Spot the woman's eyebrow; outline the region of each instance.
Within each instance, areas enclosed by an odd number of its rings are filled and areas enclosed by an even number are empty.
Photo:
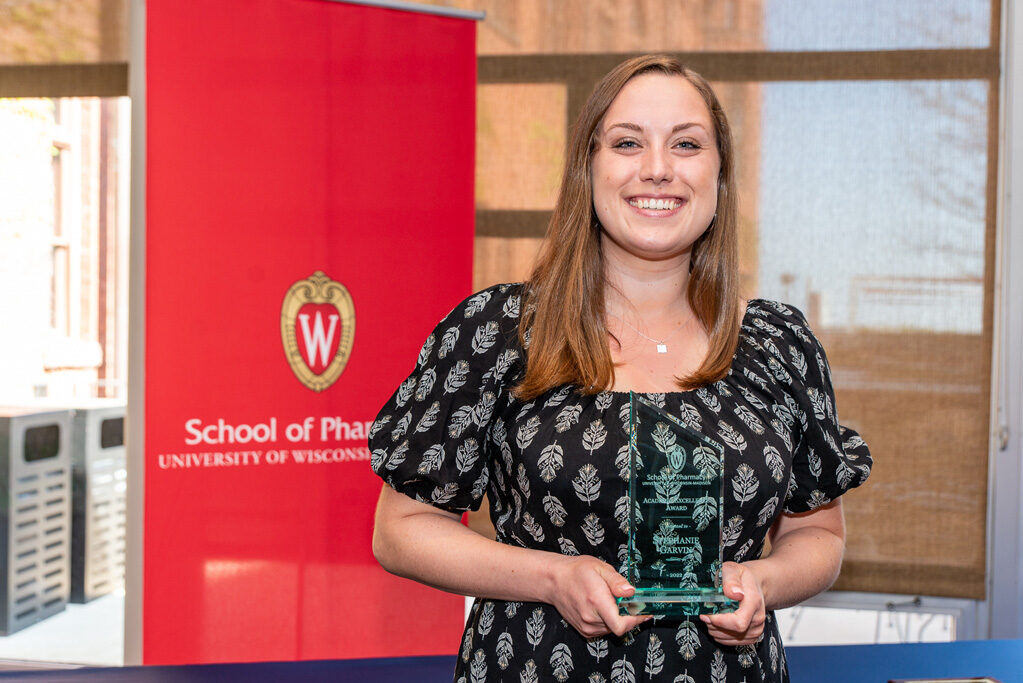
[[[699,128],[704,131],[706,130],[704,125],[698,122],[686,122],[674,126],[671,131],[672,134],[691,128]],[[608,126],[606,130],[609,131],[615,128],[623,128],[637,132],[643,132],[643,128],[637,124],[626,122],[620,122]]]

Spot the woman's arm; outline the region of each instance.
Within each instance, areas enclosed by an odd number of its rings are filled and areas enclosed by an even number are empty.
[[[514,547],[485,538],[462,525],[458,515],[412,499],[384,484],[377,507],[373,540],[373,554],[387,571],[452,593],[515,601],[544,602],[554,605],[565,619],[585,637],[601,636],[611,632],[622,635],[647,618],[619,616],[615,598],[631,596],[634,589],[611,566],[592,556],[569,557],[557,553]]]
[[[724,646],[756,643],[762,633],[766,611],[792,606],[827,589],[838,576],[844,549],[845,531],[841,497],[834,501],[812,511],[798,514],[782,514],[770,530],[771,551],[768,557],[739,564],[728,562],[722,566],[723,591],[727,596],[741,601],[737,612],[702,617],[712,637]]]

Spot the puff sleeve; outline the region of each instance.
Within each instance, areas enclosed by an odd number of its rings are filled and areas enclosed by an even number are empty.
[[[855,431],[839,423],[830,370],[823,347],[811,331],[805,317],[797,309],[774,302],[765,302],[764,315],[753,322],[767,332],[770,370],[782,389],[785,404],[793,416],[793,453],[791,473],[784,508],[787,513],[798,513],[815,509],[832,501],[850,489],[861,485],[870,474],[872,459],[866,443]]]
[[[394,489],[418,500],[455,513],[478,508],[488,484],[488,433],[498,403],[505,401],[522,353],[517,341],[519,294],[516,285],[500,285],[479,292],[456,306],[437,326],[423,344],[415,368],[380,411],[369,433],[372,470]]]

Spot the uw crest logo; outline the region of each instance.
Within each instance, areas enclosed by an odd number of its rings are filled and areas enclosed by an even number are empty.
[[[344,285],[331,279],[321,271],[316,271],[312,276],[291,285],[284,298],[281,311],[281,332],[284,351],[292,371],[301,383],[311,390],[321,392],[330,387],[341,375],[349,359],[353,344],[355,329],[355,313],[351,295]]]

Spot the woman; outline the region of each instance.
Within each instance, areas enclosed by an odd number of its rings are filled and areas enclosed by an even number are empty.
[[[726,681],[788,680],[774,609],[797,603],[827,588],[837,575],[845,542],[840,494],[866,479],[871,461],[862,439],[837,423],[829,374],[823,351],[797,310],[761,299],[742,303],[738,292],[734,166],[728,122],[707,82],[668,56],[647,56],[622,63],[597,84],[573,129],[560,195],[538,263],[527,284],[493,286],[459,304],[426,340],[415,370],[383,409],[370,436],[374,470],[385,479],[377,511],[374,552],[386,570],[449,591],[477,597],[462,642],[455,680]],[[638,391],[724,446],[726,483],[723,591],[741,604],[736,612],[678,621],[619,615],[614,598],[633,594],[622,570],[626,533],[628,391]],[[459,523],[460,512],[478,507],[487,492],[498,541],[479,536]]]

